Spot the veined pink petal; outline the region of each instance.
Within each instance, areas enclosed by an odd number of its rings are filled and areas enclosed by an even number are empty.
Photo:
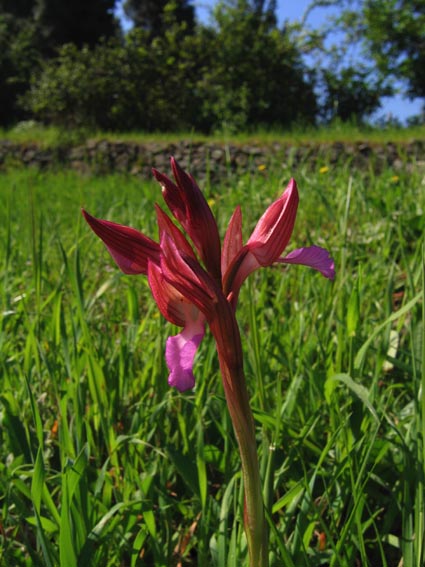
[[[153,175],[160,185],[162,190],[163,197],[167,205],[174,216],[180,223],[183,227],[187,215],[186,204],[182,197],[178,186],[170,180],[168,176],[153,168],[152,171]]]
[[[194,320],[189,318],[182,332],[178,335],[167,338],[165,356],[167,365],[170,371],[168,382],[169,385],[175,387],[181,392],[194,387],[195,381],[193,370],[193,363],[196,352],[201,342],[205,332],[205,318],[200,314],[198,319]]]
[[[188,302],[193,303],[209,320],[214,316],[217,291],[217,286],[212,278],[193,257],[186,255],[176,247],[175,243],[167,233],[164,233],[161,240],[161,260],[160,265],[162,273],[167,282],[182,294]]]
[[[221,264],[222,273],[225,274],[232,261],[240,251],[243,245],[242,236],[242,215],[240,206],[237,206],[230,220],[224,239],[223,244]]]
[[[195,254],[190,244],[185,236],[162,209],[157,205],[155,205],[157,216],[158,224],[159,228],[160,240],[162,239],[162,235],[165,231],[169,235],[174,242],[177,248],[183,252],[187,255],[193,257],[195,260],[196,258]]]
[[[335,272],[334,261],[327,250],[321,247],[313,245],[314,246],[296,249],[283,258],[277,260],[282,263],[306,265],[321,272],[326,277],[333,280],[335,276]]]
[[[198,319],[200,310],[191,303],[165,279],[160,267],[149,261],[148,270],[148,279],[152,294],[162,315],[170,322],[180,327],[184,327],[188,319]]]
[[[258,222],[246,245],[262,266],[269,266],[278,259],[286,247],[292,234],[296,216],[299,198],[295,180],[291,179],[287,187],[282,196],[270,205]]]
[[[174,176],[176,180],[176,185],[166,176],[153,169],[153,174],[161,185],[163,197],[174,216],[181,224],[190,237],[206,267],[213,277],[217,279],[221,277],[220,265],[221,249],[217,224],[212,212],[203,194],[193,178],[181,169],[174,158],[171,158],[171,164]]]
[[[276,259],[276,263],[299,264],[308,266],[319,271],[326,277],[333,280],[335,276],[334,260],[326,249],[312,245],[314,246],[302,248],[295,250],[283,258]],[[236,261],[224,275],[224,290],[226,295],[233,293],[231,302],[235,309],[241,285],[250,274],[261,266],[254,254],[245,245],[239,254]]]
[[[294,227],[298,203],[298,192],[295,180],[291,179],[282,196],[271,204],[259,220],[246,245],[241,247],[238,243],[231,252],[226,250],[226,270],[223,269],[223,288],[226,296],[233,291],[232,305],[236,306],[237,300],[241,285],[250,273],[262,266],[268,266],[277,261],[288,243]],[[236,210],[231,220],[225,240],[230,240],[234,231],[239,239],[239,214]]]
[[[147,274],[147,269],[148,259],[159,264],[160,252],[160,248],[158,244],[140,232],[132,228],[109,221],[95,218],[83,209],[82,213],[85,219],[91,228],[104,243],[108,250],[120,269],[127,274]]]
[[[243,283],[250,273],[261,267],[261,265],[245,244],[233,260],[223,277],[223,290],[226,297],[232,294],[232,304],[235,309],[240,289]]]

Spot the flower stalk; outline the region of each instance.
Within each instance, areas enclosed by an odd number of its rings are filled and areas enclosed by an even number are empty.
[[[182,392],[194,387],[193,364],[196,352],[208,326],[215,340],[225,395],[240,453],[244,487],[244,524],[248,546],[250,567],[268,567],[268,538],[256,444],[255,426],[243,369],[241,338],[235,313],[240,289],[244,281],[254,270],[277,263],[304,264],[320,272],[329,279],[333,279],[335,274],[333,260],[325,249],[315,246],[298,249],[281,258],[293,231],[298,203],[298,191],[295,181],[291,180],[283,194],[265,211],[247,242],[243,245],[241,208],[237,207],[230,220],[222,247],[215,218],[205,198],[193,178],[182,170],[173,158],[171,164],[176,184],[163,174],[153,169],[153,174],[161,186],[163,197],[172,214],[184,230],[180,230],[165,212],[157,205],[156,209],[159,232],[159,244],[133,228],[96,218],[83,210],[83,215],[92,229],[102,240],[120,269],[127,274],[142,274],[147,275],[152,294],[161,312],[167,320],[184,329],[177,336],[167,338],[165,357],[170,372],[168,383]]]
[[[245,499],[244,504],[244,525],[248,546],[250,567],[268,567],[268,536],[265,518],[262,490],[257,451],[254,421],[249,401],[249,396],[243,370],[242,357],[237,355],[242,352],[239,330],[236,321],[226,343],[234,347],[234,353],[237,353],[233,361],[229,361],[229,357],[220,349],[221,336],[216,342],[221,374],[228,408],[238,445],[241,460]]]

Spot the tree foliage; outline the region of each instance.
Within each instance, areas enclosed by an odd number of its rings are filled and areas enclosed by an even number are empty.
[[[86,45],[93,46],[97,44],[101,38],[108,38],[117,34],[119,28],[114,14],[115,0],[39,0],[35,0],[34,15],[35,20],[44,38],[44,44],[48,51],[67,43],[73,43],[79,47]]]
[[[210,70],[205,76],[204,81],[209,85],[204,94],[209,100],[215,123],[223,123],[232,128],[246,128],[254,124],[286,126],[295,121],[313,122],[317,108],[312,82],[307,79],[300,55],[285,32],[278,29],[270,23],[270,12],[258,9],[258,2],[250,2],[246,0],[238,0],[231,2],[223,2],[218,5],[214,14],[214,20],[216,32],[212,38],[214,56]]]
[[[323,102],[321,108],[321,115],[325,121],[330,122],[336,119],[345,122],[350,121],[361,122],[381,107],[381,96],[387,92],[377,79],[371,78],[369,71],[351,67],[346,67],[337,72],[324,69],[322,76],[323,78]]]
[[[56,48],[67,43],[73,43],[80,47],[84,45],[94,46],[103,37],[110,37],[118,33],[119,26],[114,13],[115,4],[116,0],[58,0],[0,0],[0,15],[8,17],[12,16],[14,20],[18,19],[14,26],[23,27],[33,26],[37,34],[37,46],[45,56],[54,54]]]
[[[152,42],[147,32],[137,29],[128,34],[123,43],[116,39],[102,42],[93,49],[86,47],[79,49],[70,44],[62,47],[57,58],[47,63],[40,77],[36,80],[27,96],[27,106],[36,118],[44,122],[57,124],[68,127],[87,127],[95,129],[118,130],[142,129],[147,131],[160,130],[167,131],[193,127],[202,128],[201,94],[197,88],[199,65],[204,52],[200,35],[180,35],[181,26],[177,24],[165,36]]]
[[[66,0],[0,0],[0,124],[7,125],[26,117],[26,112],[20,104],[20,98],[29,89],[31,77],[37,74],[45,58],[55,56],[58,47],[70,42],[78,46],[89,45],[93,46],[104,36],[117,35],[119,29],[113,13],[115,0],[74,0],[70,2]]]
[[[0,0],[0,14],[8,14],[18,18],[31,18],[32,16],[35,4],[34,0]]]
[[[1,80],[0,97],[0,124],[7,125],[25,117],[27,113],[19,106],[19,97],[23,95],[28,88],[31,76],[40,63],[37,31],[32,22],[24,19],[18,18],[10,14],[0,14],[0,76]]]
[[[189,0],[126,0],[123,7],[126,15],[132,22],[134,27],[143,29],[148,32],[151,38],[165,35],[167,22],[167,12],[173,12],[175,20],[178,24],[185,24],[187,31],[193,31],[195,24],[195,14],[194,9]]]
[[[276,0],[221,0],[214,10],[211,25],[196,23],[193,4],[188,0],[125,0],[124,9],[135,25],[126,35],[119,31],[113,12],[116,0],[0,0],[0,75],[2,81],[0,119],[3,125],[30,116],[47,123],[117,130],[130,129],[157,130],[195,129],[207,132],[224,128],[235,131],[260,126],[287,127],[294,123],[314,123],[316,119],[363,120],[379,107],[382,96],[391,94],[394,77],[405,80],[410,96],[425,96],[424,23],[425,0],[316,0],[311,3],[310,10],[318,6],[338,6],[342,9],[331,21],[332,30],[345,31],[347,42],[331,48],[326,44],[326,29],[309,31],[303,24],[278,27],[276,17]],[[362,65],[347,58],[347,50],[357,43],[365,49]],[[314,50],[320,54],[313,67],[308,67],[303,55]]]
[[[405,93],[411,97],[425,97],[425,0],[312,0],[306,15],[316,8],[334,7],[339,9],[328,19],[328,24],[323,31],[322,39],[332,33],[338,32],[338,54],[349,54],[357,44],[361,49],[363,60],[368,61],[373,72],[377,74],[387,93],[394,81],[403,83]]]
[[[276,12],[277,4],[277,0],[251,0],[247,6],[248,10],[252,10],[257,19],[261,19],[262,23],[271,27],[275,27],[277,23]]]
[[[285,34],[274,28],[243,0],[232,6],[218,6],[214,28],[199,27],[195,33],[187,33],[186,23],[179,21],[178,11],[168,7],[164,14],[165,33],[153,39],[148,31],[134,29],[125,39],[124,44],[119,41],[104,42],[93,49],[78,50],[75,46],[66,46],[60,50],[59,57],[46,65],[42,74],[35,82],[27,99],[28,107],[37,118],[47,122],[107,129],[177,130],[194,128],[206,132],[224,127],[237,130],[260,124],[286,126],[295,120],[314,121],[316,102],[312,86],[305,78],[300,58]]]
[[[407,93],[412,97],[425,97],[425,0],[368,0],[364,3],[362,28],[370,50],[382,74],[404,79],[407,85]]]

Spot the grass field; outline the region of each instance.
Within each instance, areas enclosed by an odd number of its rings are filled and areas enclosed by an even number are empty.
[[[291,144],[295,142],[301,144],[320,144],[338,142],[352,143],[357,142],[367,142],[373,144],[383,144],[390,141],[397,144],[409,143],[413,140],[423,140],[425,136],[425,126],[398,127],[376,128],[371,126],[337,122],[322,127],[300,126],[285,131],[258,129],[237,135],[223,131],[208,136],[195,132],[164,133],[128,132],[115,133],[96,131],[59,129],[55,127],[45,127],[29,121],[20,123],[14,128],[6,130],[0,128],[0,139],[18,143],[35,143],[45,148],[82,143],[88,139],[105,139],[117,141],[144,143],[151,142],[174,143],[184,140],[192,142],[208,142],[242,144],[260,144],[265,145],[278,142],[284,144]]]
[[[166,337],[177,331],[160,316],[144,277],[123,276],[80,216],[81,205],[97,216],[139,228],[156,239],[157,233],[153,204],[161,199],[158,185],[123,176],[83,177],[70,172],[42,173],[18,170],[0,175],[0,522],[0,566],[120,567],[185,565],[235,567],[246,565],[246,547],[241,518],[243,508],[239,457],[225,402],[212,337],[204,339],[195,367],[197,389],[184,395],[168,387],[164,351]],[[291,175],[296,178],[300,192],[300,205],[291,247],[315,244],[327,247],[335,258],[337,277],[333,283],[301,265],[256,271],[242,289],[238,310],[245,351],[245,369],[256,422],[258,447],[270,528],[270,564],[274,567],[366,567],[422,567],[425,560],[425,479],[424,244],[425,172],[355,171],[343,162],[334,169],[300,167],[296,172],[274,167],[243,177],[231,177],[205,189],[223,234],[235,205],[242,204],[245,239],[268,204],[281,193]]]

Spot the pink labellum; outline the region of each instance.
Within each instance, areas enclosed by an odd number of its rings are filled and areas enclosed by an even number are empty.
[[[175,387],[181,392],[194,387],[195,381],[193,370],[193,364],[195,355],[205,333],[204,320],[202,316],[197,321],[189,320],[181,333],[167,339],[165,355],[167,365],[170,371],[168,382],[169,385]]]
[[[335,272],[334,261],[326,249],[313,245],[314,246],[297,249],[288,254],[287,256],[278,260],[278,262],[290,264],[300,264],[308,266],[322,273],[326,277],[333,280],[335,276]]]

